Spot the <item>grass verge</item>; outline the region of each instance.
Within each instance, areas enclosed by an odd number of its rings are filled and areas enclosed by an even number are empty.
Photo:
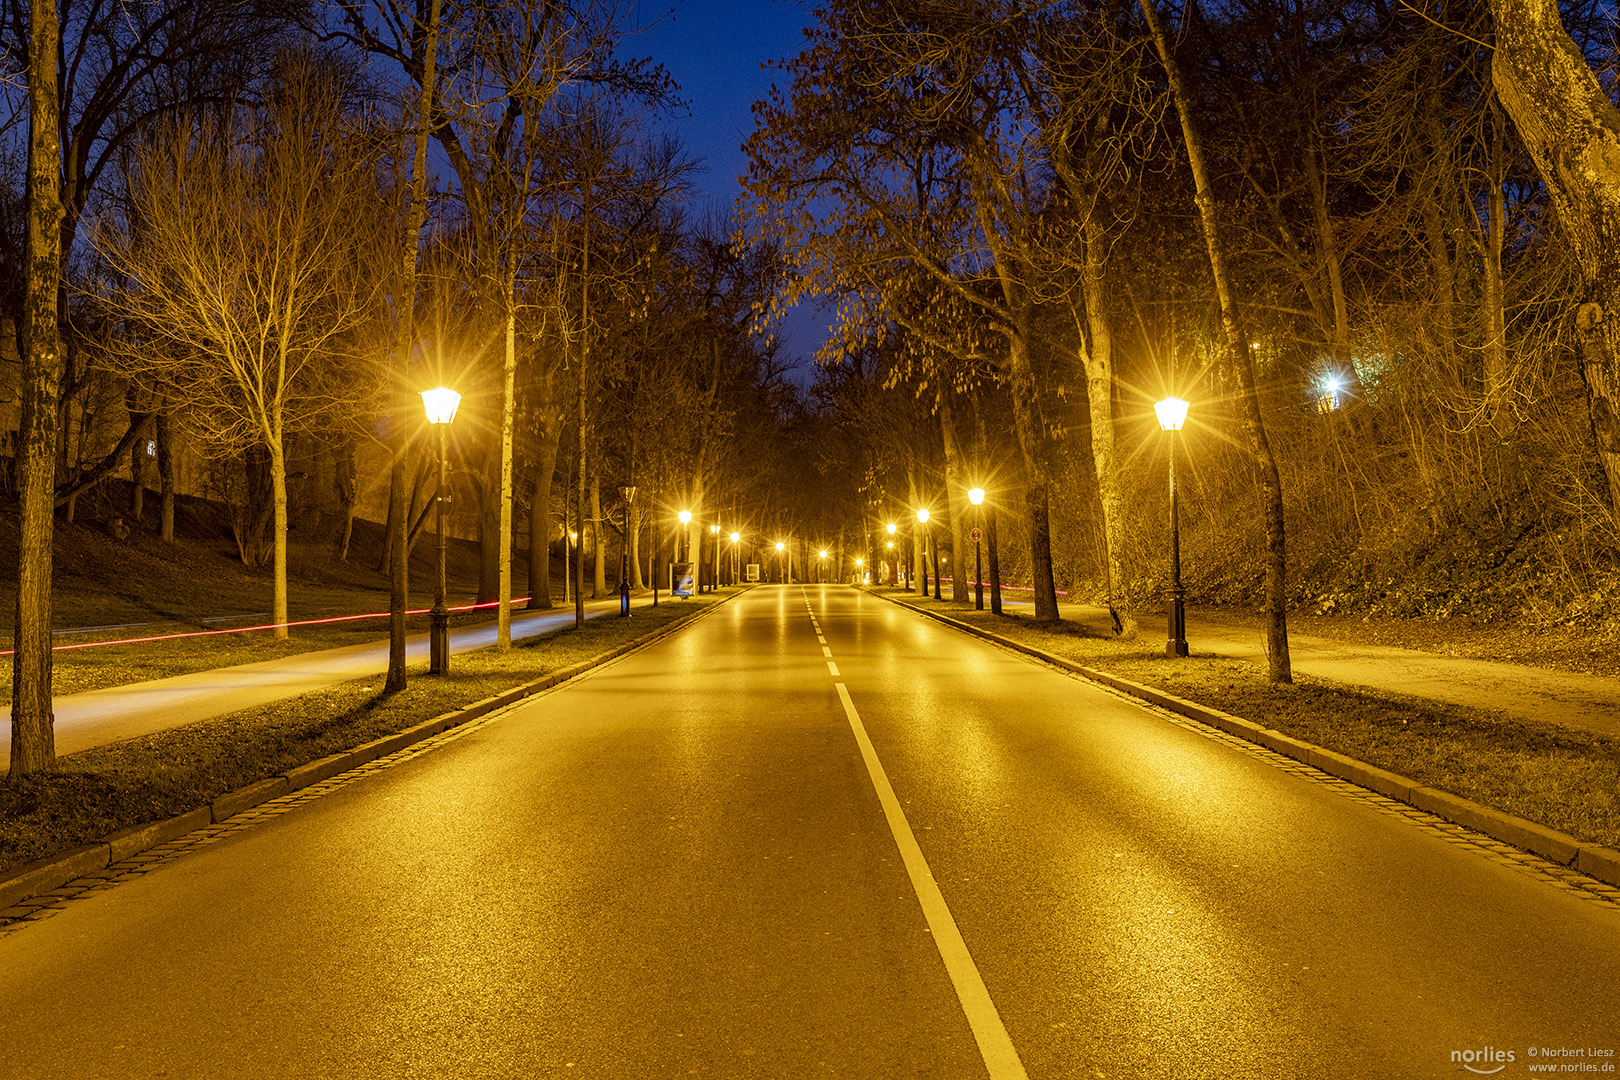
[[[582,630],[566,629],[519,641],[506,653],[486,649],[454,656],[448,676],[429,678],[424,668],[412,668],[409,688],[389,697],[379,694],[380,677],[353,681],[292,699],[61,758],[58,770],[14,783],[0,782],[0,873],[90,842],[125,827],[163,819],[197,808],[222,795],[300,764],[349,749],[602,654],[695,615],[718,600],[699,599],[636,610],[634,618],[599,617],[587,621]]]
[[[929,609],[1075,662],[1202,704],[1591,842],[1620,850],[1620,739],[1507,717],[1491,711],[1366,690],[1299,676],[1293,685],[1272,686],[1258,667],[1241,661],[1211,657],[1165,658],[1159,641],[1104,639],[1072,623],[1044,624],[1022,615],[996,615],[895,591],[890,596],[912,606]]]

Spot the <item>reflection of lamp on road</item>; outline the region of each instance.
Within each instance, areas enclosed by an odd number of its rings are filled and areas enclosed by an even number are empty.
[[[627,555],[628,543],[631,533],[631,508],[637,488],[633,486],[621,487],[620,491],[625,503],[625,525],[621,540],[621,564],[619,576],[619,591],[621,602],[621,617],[630,617],[629,588],[627,573]]]
[[[977,523],[972,534],[975,552],[975,609],[983,611],[983,587],[980,539],[983,519],[982,505],[986,494],[982,488],[974,487],[968,493],[970,503],[976,508]]]
[[[1170,434],[1169,451],[1169,485],[1171,532],[1171,603],[1168,623],[1167,656],[1184,657],[1188,655],[1188,645],[1185,638],[1184,593],[1180,577],[1178,501],[1175,468],[1176,433],[1182,429],[1189,407],[1188,401],[1173,397],[1169,397],[1154,404],[1161,429]]]
[[[444,506],[447,496],[447,430],[457,411],[461,395],[452,389],[442,386],[421,393],[428,421],[439,430],[439,472],[436,496],[436,527],[438,536],[436,596],[430,616],[430,674],[446,674],[448,667],[448,612],[446,600],[447,558]]]

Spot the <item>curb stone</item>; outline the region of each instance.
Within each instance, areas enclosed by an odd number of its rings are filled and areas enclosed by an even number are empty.
[[[164,820],[128,827],[90,844],[16,868],[0,879],[0,924],[6,920],[6,910],[31,897],[39,897],[77,879],[93,875],[117,863],[289,793],[320,782],[475,719],[585,673],[609,661],[662,639],[743,595],[745,588],[682,620],[596,656],[395,733],[367,742],[350,750],[311,761],[215,798],[208,804]]]
[[[1539,824],[1422,784],[1415,780],[1144,685],[1075,662],[962,621],[877,593],[870,594],[969,634],[1032,657],[1176,713],[1269,748],[1336,777],[1408,804],[1614,886],[1620,887],[1620,851],[1585,842]]]

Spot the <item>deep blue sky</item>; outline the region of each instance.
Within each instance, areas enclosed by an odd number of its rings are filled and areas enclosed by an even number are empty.
[[[621,50],[626,56],[646,56],[663,65],[680,87],[689,108],[662,120],[660,126],[678,135],[692,156],[701,159],[705,170],[695,180],[702,200],[712,203],[717,212],[727,212],[742,191],[737,178],[746,172],[746,158],[740,147],[753,127],[750,105],[764,97],[781,73],[762,69],[762,63],[795,55],[805,46],[801,30],[812,20],[812,3],[795,0],[666,0],[662,3],[643,1],[639,8],[639,22],[648,29],[625,40]],[[799,310],[788,317],[780,332],[788,357],[810,361],[825,334],[827,318],[819,313]],[[808,382],[809,372],[800,374]]]

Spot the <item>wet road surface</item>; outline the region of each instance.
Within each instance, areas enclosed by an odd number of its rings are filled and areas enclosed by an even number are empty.
[[[1620,1049],[1620,910],[1267,752],[1246,749],[849,588],[758,587],[669,638],[317,797],[307,797],[133,878],[0,935],[0,1077],[152,1076],[1054,1078],[1465,1076],[1497,1067],[1480,1053],[1514,1053],[1505,1075],[1524,1074],[1528,1048]]]

